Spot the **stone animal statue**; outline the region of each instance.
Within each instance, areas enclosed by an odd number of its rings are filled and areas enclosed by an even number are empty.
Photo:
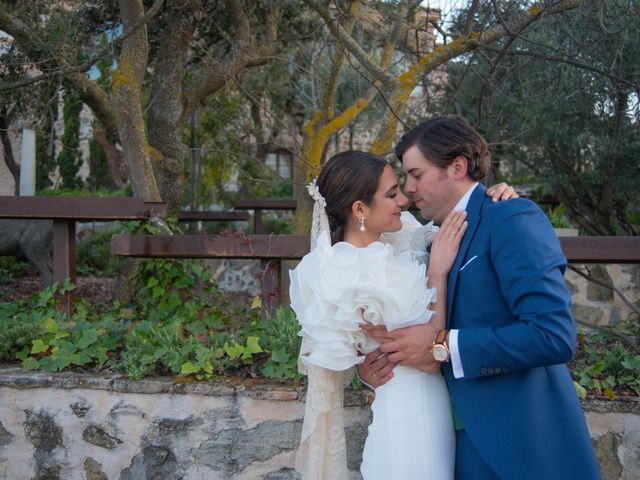
[[[35,267],[38,272],[45,287],[51,285],[53,278],[53,264],[50,251],[53,234],[53,222],[48,220],[4,219],[0,219],[0,256],[11,255],[25,257],[31,265]]]

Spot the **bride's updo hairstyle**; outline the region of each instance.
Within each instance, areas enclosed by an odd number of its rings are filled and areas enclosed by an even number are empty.
[[[346,151],[335,155],[328,160],[322,169],[317,182],[319,190],[326,201],[326,211],[329,221],[332,244],[342,241],[344,237],[344,230],[352,211],[352,204],[359,200],[370,206],[378,187],[379,179],[388,163],[379,157],[370,153],[358,151]]]

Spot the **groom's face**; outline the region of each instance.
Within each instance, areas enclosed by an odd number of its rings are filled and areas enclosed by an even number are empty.
[[[425,219],[432,219],[439,223],[443,221],[457,203],[457,198],[455,193],[452,166],[442,169],[426,159],[420,151],[418,147],[414,145],[408,149],[402,156],[402,168],[407,173],[406,182],[404,189],[405,193],[411,197]]]

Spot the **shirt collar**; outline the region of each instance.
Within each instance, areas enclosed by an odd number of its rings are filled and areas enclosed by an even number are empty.
[[[467,190],[467,191],[463,196],[458,202],[454,208],[453,211],[459,211],[466,210],[468,203],[473,192],[478,185],[480,183],[476,182]]]

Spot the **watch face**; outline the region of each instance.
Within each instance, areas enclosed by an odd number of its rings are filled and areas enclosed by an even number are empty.
[[[449,355],[447,349],[442,345],[435,345],[433,348],[433,355],[435,360],[441,362],[448,360]]]

